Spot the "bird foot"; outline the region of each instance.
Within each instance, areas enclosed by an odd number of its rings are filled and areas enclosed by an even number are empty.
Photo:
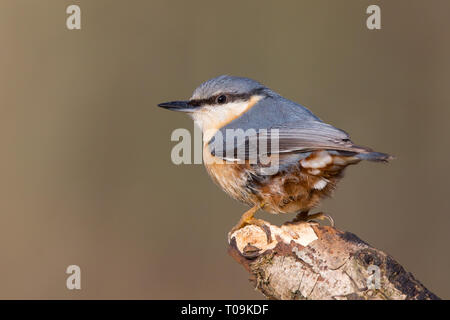
[[[262,207],[258,205],[252,208],[243,214],[239,222],[232,228],[228,234],[228,241],[230,241],[233,233],[247,225],[254,225],[258,226],[262,228],[266,223],[265,221],[260,219],[254,218],[254,214]]]
[[[309,222],[318,223],[317,220],[328,220],[331,226],[334,227],[335,225],[333,218],[328,214],[321,212],[309,215],[308,212],[300,212],[291,222],[291,223],[302,222]]]

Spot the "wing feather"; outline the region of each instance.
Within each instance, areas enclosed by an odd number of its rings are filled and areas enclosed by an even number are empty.
[[[369,148],[355,145],[350,139],[349,135],[344,131],[326,123],[321,120],[304,107],[279,96],[263,98],[252,109],[219,130],[209,143],[210,150],[213,155],[229,160],[248,160],[250,156],[249,150],[255,150],[249,147],[257,140],[258,150],[258,155],[275,154],[305,153],[317,150],[331,150],[348,155],[363,154],[376,154]],[[229,134],[228,130],[236,131],[240,128],[240,134],[244,131],[245,138],[241,139]],[[383,155],[384,159],[369,159],[384,161],[388,155],[378,154]],[[266,146],[265,151],[261,151],[260,145]]]

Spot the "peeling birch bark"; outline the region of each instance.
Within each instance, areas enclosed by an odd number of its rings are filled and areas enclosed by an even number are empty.
[[[251,280],[257,289],[270,299],[294,300],[303,299],[381,299],[385,300],[428,299],[440,299],[427,289],[388,254],[370,246],[352,233],[340,231],[328,226],[320,226],[314,223],[291,222],[278,227],[266,222],[263,227],[249,225],[229,235],[229,254],[251,274]]]

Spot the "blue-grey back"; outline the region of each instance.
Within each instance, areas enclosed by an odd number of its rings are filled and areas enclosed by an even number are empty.
[[[310,121],[314,122],[321,121],[318,117],[313,114],[310,110],[296,103],[282,97],[269,89],[265,89],[265,93],[269,95],[258,102],[248,111],[222,128],[223,131],[227,129],[241,129],[246,130],[251,128],[256,130],[261,129],[268,129],[292,122],[306,123]]]
[[[371,149],[353,144],[346,132],[324,122],[306,108],[281,96],[252,79],[228,76],[219,76],[204,83],[194,91],[194,98],[207,97],[218,92],[231,92],[239,94],[253,92],[264,97],[246,112],[220,129],[209,142],[211,152],[217,155],[217,151],[226,158],[237,158],[236,151],[242,149],[242,141],[237,140],[232,136],[227,140],[227,129],[232,131],[238,129],[245,131],[252,129],[257,133],[253,135],[259,143],[264,140],[273,147],[276,143],[276,149],[270,148],[270,154],[278,153],[287,159],[292,159],[305,156],[315,150],[327,150],[333,153],[349,155],[356,155],[360,158],[375,161],[387,161],[390,157],[385,154],[374,152]],[[266,136],[260,134],[261,129],[272,130],[277,133]],[[246,137],[244,150],[253,137]],[[245,151],[244,155],[247,160],[249,153]],[[295,156],[290,158],[290,154]]]

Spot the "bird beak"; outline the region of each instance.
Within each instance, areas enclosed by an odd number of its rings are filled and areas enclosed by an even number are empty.
[[[166,102],[158,104],[158,106],[169,110],[185,112],[192,112],[198,107],[189,104],[189,101],[174,101],[170,102]]]

